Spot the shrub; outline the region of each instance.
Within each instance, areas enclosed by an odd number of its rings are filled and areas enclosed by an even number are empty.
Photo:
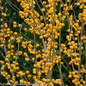
[[[5,82],[8,84],[13,84],[13,86],[16,86],[19,82],[20,84],[24,84],[27,86],[33,85],[34,86],[63,86],[85,86],[86,84],[86,63],[85,65],[86,59],[86,8],[86,0],[79,0],[75,2],[76,1],[70,0],[22,0],[12,1],[8,0],[4,2],[4,0],[2,1],[0,0],[0,14],[1,12],[0,21],[0,65],[1,76],[5,77],[6,81],[2,81],[0,82]],[[9,7],[7,9],[6,6],[8,6]],[[11,8],[9,8],[10,5]]]

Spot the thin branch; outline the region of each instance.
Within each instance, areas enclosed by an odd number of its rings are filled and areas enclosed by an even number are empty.
[[[18,12],[9,2],[8,0],[7,1],[7,2],[10,6],[11,7],[17,12]]]

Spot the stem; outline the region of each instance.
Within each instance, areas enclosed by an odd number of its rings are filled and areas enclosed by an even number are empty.
[[[61,63],[60,61],[59,66],[60,77],[62,84],[59,86],[64,86],[64,84],[62,74],[61,67]],[[59,31],[60,36],[59,37],[59,54],[61,57],[61,50],[60,52],[61,44],[61,28]],[[61,14],[61,8],[60,6],[59,11]],[[61,3],[60,1],[60,5],[61,7]],[[61,22],[61,18],[60,16],[60,20]]]
[[[86,39],[84,45],[85,43],[85,70],[86,68]],[[84,31],[86,31],[84,27],[83,32],[86,38],[86,32]],[[86,80],[86,74],[85,76],[85,82]]]

